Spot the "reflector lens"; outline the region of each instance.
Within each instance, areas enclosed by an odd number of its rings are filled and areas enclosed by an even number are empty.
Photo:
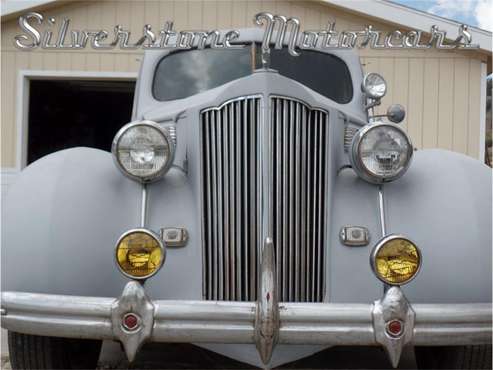
[[[151,232],[147,230],[137,230],[126,233],[122,236],[117,244],[116,253],[117,263],[123,273],[132,278],[139,279],[148,278],[157,272],[160,268],[164,260],[164,250],[162,242]]]
[[[402,334],[403,328],[402,322],[399,320],[393,320],[389,322],[388,322],[386,327],[387,331],[391,336],[396,337],[400,336]]]
[[[418,271],[421,263],[421,257],[418,248],[410,241],[403,237],[392,236],[383,239],[376,247],[372,255],[374,271],[378,278],[390,285],[399,285],[407,283],[414,278]]]
[[[139,320],[138,316],[132,313],[129,313],[125,315],[122,322],[124,328],[128,330],[132,331],[137,329],[139,325]]]

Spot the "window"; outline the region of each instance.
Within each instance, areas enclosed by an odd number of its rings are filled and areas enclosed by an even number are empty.
[[[353,93],[352,83],[350,74],[346,64],[339,58],[329,54],[308,50],[301,50],[299,56],[291,56],[286,48],[279,50],[271,50],[271,60],[270,67],[278,71],[282,75],[297,81],[324,96],[339,103],[347,103],[351,101]]]
[[[160,101],[166,101],[185,98],[214,88],[236,79],[247,76],[252,73],[254,69],[261,67],[260,58],[260,47],[256,46],[253,51],[250,46],[239,49],[207,49],[176,52],[164,57],[159,63],[156,69],[153,84],[153,96]],[[333,55],[314,51],[302,50],[299,57],[291,56],[286,48],[281,50],[271,49],[271,68],[278,70],[280,74],[297,81],[317,92],[339,103],[347,103],[352,100],[353,90],[350,73],[344,61]]]
[[[252,62],[251,52],[249,46],[241,49],[211,49],[193,50],[173,53],[163,58],[159,64],[155,73],[153,88],[153,92],[156,99],[162,101],[166,101],[184,98],[203,92],[224,84],[230,81],[249,75],[252,71]]]

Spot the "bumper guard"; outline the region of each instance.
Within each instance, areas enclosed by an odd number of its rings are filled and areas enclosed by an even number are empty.
[[[386,350],[393,366],[397,367],[403,346],[409,343],[416,345],[451,345],[490,344],[492,339],[492,304],[465,304],[416,304],[411,306],[398,286],[390,288],[381,299],[369,304],[304,303],[277,302],[272,241],[267,240],[262,258],[260,299],[256,302],[149,300],[141,283],[133,281],[128,283],[119,299],[11,292],[2,292],[2,327],[8,330],[28,334],[75,338],[121,340],[128,358],[132,362],[141,345],[146,342],[225,343],[255,343],[263,363],[269,363],[275,344],[374,345],[382,345]],[[123,316],[130,312],[136,314],[140,324],[136,330],[126,330],[122,324]],[[388,333],[387,326],[391,320],[397,320],[403,325],[400,335],[393,336]]]

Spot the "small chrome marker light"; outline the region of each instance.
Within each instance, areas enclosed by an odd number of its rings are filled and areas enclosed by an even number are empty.
[[[115,258],[120,271],[126,276],[133,279],[140,280],[146,279],[157,273],[164,263],[165,257],[165,249],[162,241],[156,233],[146,229],[134,229],[126,232],[121,236],[117,242],[115,252]]]
[[[409,239],[401,235],[397,235],[393,234],[385,237],[379,241],[373,249],[370,256],[370,265],[376,277],[386,284],[399,286],[410,282],[418,274],[422,261],[421,253],[418,247]]]
[[[361,87],[363,92],[370,98],[376,99],[380,99],[384,97],[387,91],[387,87],[385,79],[380,75],[376,73],[369,73],[364,76]]]
[[[133,179],[143,182],[149,182],[154,181],[162,177],[168,170],[173,162],[174,154],[175,150],[173,141],[168,132],[155,122],[149,121],[139,121],[130,123],[122,127],[116,135],[113,141],[112,148],[113,155],[118,168],[127,176]]]
[[[380,122],[368,125],[359,130],[357,134],[353,137],[351,151],[349,156],[351,164],[353,168],[361,178],[371,183],[378,184],[395,180],[403,175],[408,168],[411,162],[413,154],[413,146],[407,134],[398,126],[394,124]]]

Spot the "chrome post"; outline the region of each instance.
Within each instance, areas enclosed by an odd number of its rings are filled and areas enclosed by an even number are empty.
[[[141,226],[142,228],[146,228],[147,220],[147,200],[148,196],[147,189],[147,184],[143,184],[142,187],[142,192],[141,211]]]
[[[379,209],[380,221],[382,238],[386,236],[386,232],[385,213],[384,207],[385,205],[384,203],[383,186],[379,184],[378,191],[379,205]]]
[[[378,189],[379,209],[380,221],[382,238],[386,237],[387,233],[386,227],[385,216],[385,211],[384,207],[385,207],[383,191],[383,185],[379,185]],[[391,286],[388,284],[384,284],[384,293],[387,293],[388,290]]]

